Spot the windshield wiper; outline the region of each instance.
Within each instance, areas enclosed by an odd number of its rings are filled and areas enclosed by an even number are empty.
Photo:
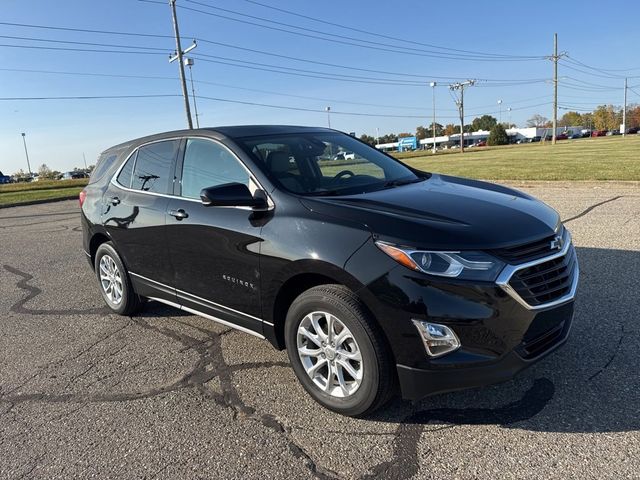
[[[330,190],[325,190],[313,192],[310,192],[311,195],[316,196],[332,196],[339,195],[341,191],[334,189]]]
[[[423,178],[417,177],[418,178],[408,179],[399,179],[388,181],[383,184],[383,187],[388,188],[400,186],[413,183],[416,183],[423,180]]]

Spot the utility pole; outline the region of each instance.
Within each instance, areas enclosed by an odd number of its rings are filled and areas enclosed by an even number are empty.
[[[436,114],[435,91],[435,87],[437,86],[437,82],[434,81],[429,83],[432,88],[432,105],[433,109],[432,128],[433,145],[432,149],[432,153],[435,154],[436,152]]]
[[[567,54],[564,52],[558,55],[558,44],[557,33],[554,33],[554,54],[549,58],[553,61],[554,67],[554,74],[553,81],[554,89],[553,112],[553,121],[552,144],[556,144],[557,117],[558,105],[558,60]]]
[[[184,58],[185,65],[189,66],[190,84],[191,82],[192,95],[194,110],[196,121],[196,127],[199,128],[199,114],[198,114],[196,98],[193,78],[192,71],[192,67],[194,64],[194,60],[191,58]]]
[[[377,145],[381,144],[380,143],[379,134],[379,129],[380,128],[376,127],[376,131]]]
[[[460,82],[449,85],[450,90],[460,90],[460,99],[457,103],[459,109],[460,119],[460,143],[461,153],[464,153],[464,91],[465,87],[474,85],[477,80],[469,80],[464,82]]]
[[[184,69],[183,55],[197,46],[195,40],[192,46],[183,51],[181,47],[181,43],[178,23],[176,11],[176,0],[168,0],[172,10],[172,16],[174,31],[176,42],[176,51],[174,55],[170,56],[169,63],[178,60],[181,85],[185,106],[185,111],[187,119],[188,128],[192,130],[193,126],[187,88]]]
[[[626,129],[627,131],[626,124],[627,100],[627,78],[625,78],[624,83],[624,101],[623,114],[622,129],[622,133],[623,137],[626,137]]]
[[[88,170],[86,159],[85,153],[83,151],[83,158],[85,169],[86,170]]]
[[[21,133],[23,140],[23,142],[28,168],[29,177],[31,180],[32,176],[32,172],[30,167],[30,163],[27,149],[26,140],[26,135],[23,131],[23,133]]]

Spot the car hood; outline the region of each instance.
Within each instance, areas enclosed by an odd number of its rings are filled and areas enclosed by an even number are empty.
[[[301,201],[307,208],[320,214],[357,222],[369,228],[375,236],[382,240],[416,248],[435,249],[490,249],[507,247],[541,239],[556,232],[560,221],[557,212],[537,199],[511,188],[480,181],[434,174],[424,181],[363,194],[331,197],[306,197]]]

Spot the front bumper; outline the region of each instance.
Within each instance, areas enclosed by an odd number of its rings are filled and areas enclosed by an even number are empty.
[[[436,278],[412,271],[398,265],[379,276],[369,275],[372,279],[358,294],[382,327],[394,356],[403,398],[414,400],[433,394],[503,382],[561,346],[567,340],[571,325],[579,272],[574,250],[568,246],[560,254],[551,256],[560,262],[566,253],[567,264],[558,264],[557,268],[567,268],[569,279],[557,300],[528,304],[510,288],[509,278],[530,264],[523,264],[510,270],[508,276],[499,282],[472,282],[453,279]],[[454,331],[461,344],[458,350],[436,358],[427,355],[422,339],[412,320],[418,320],[445,325]],[[373,252],[361,256],[355,255],[351,267],[358,273],[367,274],[372,268],[372,262],[367,263]],[[526,278],[529,272],[524,272],[521,278]]]
[[[560,307],[549,311],[545,315],[538,319],[540,323],[547,323],[550,328],[546,329],[533,323],[531,329],[541,330],[528,335],[528,341],[524,341],[513,350],[507,353],[497,360],[490,362],[470,362],[466,365],[451,365],[451,368],[415,368],[401,364],[397,364],[397,372],[403,398],[407,400],[419,400],[430,395],[505,382],[511,379],[518,373],[550,354],[564,344],[568,340],[573,318],[573,301]]]

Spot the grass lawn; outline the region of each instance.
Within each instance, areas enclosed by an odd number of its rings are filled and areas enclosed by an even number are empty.
[[[77,196],[87,182],[86,178],[83,180],[51,181],[43,181],[28,183],[20,183],[4,185],[0,185],[0,205],[7,205],[38,200],[56,199],[73,196]]]
[[[482,179],[501,180],[640,180],[640,135],[631,135],[625,138],[620,136],[591,138],[559,141],[556,146],[540,143],[491,147],[468,148],[463,155],[456,150],[451,151],[456,153],[438,152],[435,156],[428,152],[393,153],[394,156],[416,168],[427,171]]]

